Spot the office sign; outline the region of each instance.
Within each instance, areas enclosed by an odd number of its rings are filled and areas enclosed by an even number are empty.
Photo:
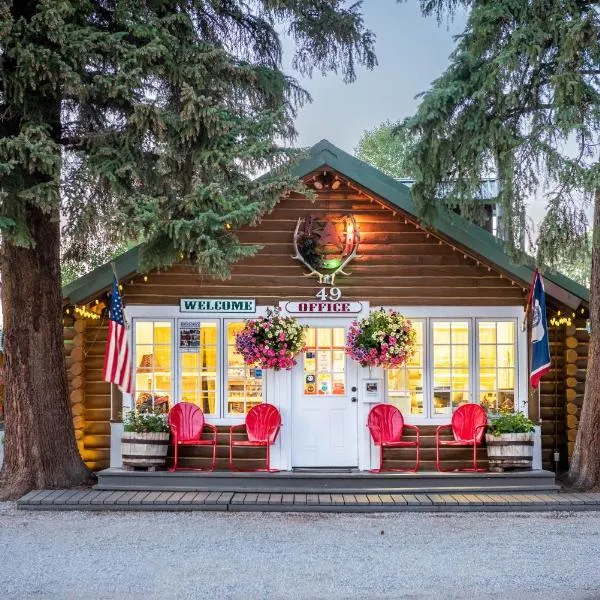
[[[325,314],[335,316],[341,316],[357,314],[361,313],[363,306],[361,302],[341,301],[299,301],[295,302],[287,302],[284,307],[289,314],[304,315],[316,315]]]

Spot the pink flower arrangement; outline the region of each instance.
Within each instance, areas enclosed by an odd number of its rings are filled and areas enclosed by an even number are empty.
[[[242,355],[245,363],[252,366],[259,366],[264,369],[289,370],[296,364],[294,357],[304,349],[304,339],[306,326],[300,325],[294,317],[282,317],[278,308],[267,310],[267,316],[246,320],[243,329],[238,332],[235,344],[236,352]]]
[[[348,333],[346,345],[346,353],[364,367],[373,367],[392,368],[404,365],[414,352],[416,339],[416,333],[410,321],[400,314],[394,311],[386,311],[382,308],[370,313],[368,317],[353,322]]]

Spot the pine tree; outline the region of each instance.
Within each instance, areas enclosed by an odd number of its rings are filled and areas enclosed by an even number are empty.
[[[506,214],[504,234],[515,257],[522,255],[525,241],[525,202],[530,195],[540,190],[546,193],[547,207],[538,242],[540,263],[574,257],[585,243],[586,209],[593,203],[595,237],[592,252],[590,319],[592,331],[584,402],[570,474],[574,486],[590,489],[600,487],[600,246],[598,236],[600,232],[600,15],[596,1],[577,0],[421,0],[424,14],[435,14],[440,18],[464,5],[470,8],[467,24],[450,59],[450,66],[423,97],[417,112],[407,125],[420,139],[411,155],[415,178],[414,197],[425,217],[436,211],[435,195],[441,180],[455,180],[455,202],[464,202],[477,190],[482,172],[496,172],[500,185],[499,199]]]
[[[359,3],[335,0],[0,0],[0,64],[2,80],[0,95],[0,226],[2,233],[2,300],[6,341],[6,404],[5,459],[1,475],[2,497],[14,497],[34,487],[59,487],[84,483],[90,477],[78,454],[72,429],[62,345],[62,308],[60,263],[61,219],[66,223],[62,235],[68,260],[86,260],[99,230],[115,242],[145,239],[144,268],[163,267],[183,258],[205,272],[226,278],[230,263],[256,250],[240,244],[233,231],[242,224],[254,223],[275,204],[282,193],[296,184],[288,167],[291,153],[277,143],[294,137],[293,119],[298,107],[310,97],[281,67],[282,51],[277,26],[295,40],[294,68],[306,76],[314,70],[340,73],[346,82],[354,81],[356,65],[375,66],[374,36],[364,28]],[[274,176],[257,180],[256,173],[274,169]]]

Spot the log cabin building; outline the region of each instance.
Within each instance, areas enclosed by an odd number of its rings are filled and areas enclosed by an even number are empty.
[[[492,414],[505,410],[522,410],[538,424],[533,468],[566,469],[573,448],[584,391],[588,342],[588,290],[559,274],[544,271],[553,366],[536,391],[529,388],[528,335],[522,324],[533,268],[512,263],[494,234],[451,213],[427,225],[420,223],[407,186],[322,140],[296,168],[296,175],[317,192],[315,202],[291,192],[255,227],[243,227],[238,233],[241,241],[262,246],[256,255],[234,264],[230,280],[216,281],[181,263],[163,271],[141,272],[137,247],[115,259],[129,330],[135,385],[134,396],[123,396],[101,377],[107,330],[106,306],[113,273],[107,264],[65,286],[65,345],[74,428],[83,459],[92,470],[119,466],[122,411],[146,405],[166,410],[178,401],[196,402],[219,431],[218,467],[227,467],[228,425],[242,423],[249,408],[264,401],[277,405],[284,419],[281,434],[271,454],[272,465],[280,469],[345,467],[368,471],[378,461],[366,427],[367,413],[374,402],[389,402],[400,408],[407,422],[422,427],[422,470],[435,470],[434,426],[449,422],[453,409],[465,402],[479,402]],[[307,348],[292,371],[271,372],[246,367],[234,350],[234,337],[246,317],[259,315],[275,305],[309,325]],[[378,307],[394,308],[412,320],[417,333],[417,351],[408,365],[386,372],[361,367],[344,354],[345,335],[351,321]],[[315,231],[335,246],[336,240],[345,246],[325,276],[316,269],[301,244]],[[210,452],[205,448],[188,448],[181,465],[206,466]],[[384,458],[393,467],[409,466],[413,457],[391,448]],[[262,449],[249,449],[242,458],[248,466],[258,465]],[[446,467],[456,463],[464,449],[447,452]],[[364,387],[367,380],[381,383],[375,389]]]

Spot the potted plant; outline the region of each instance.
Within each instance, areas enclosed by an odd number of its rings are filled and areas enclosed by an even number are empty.
[[[122,462],[125,467],[143,467],[154,469],[165,464],[169,443],[170,431],[167,420],[167,416],[155,409],[142,412],[131,411],[124,418],[124,431],[121,438]]]
[[[501,472],[508,468],[515,468],[527,470],[531,470],[533,453],[534,437],[534,423],[521,412],[503,414],[490,420],[487,430],[486,437],[487,451],[490,471]]]
[[[235,347],[237,353],[241,354],[245,363],[251,366],[259,366],[264,369],[272,369],[277,371],[282,369],[289,370],[296,364],[295,356],[304,349],[305,332],[307,327],[298,323],[297,318],[281,316],[279,308],[268,310],[266,316],[245,320],[244,328],[237,333]]]
[[[366,317],[352,323],[348,333],[346,345],[346,353],[364,367],[376,367],[391,368],[403,366],[415,351],[416,333],[410,320],[395,311],[387,311],[382,308],[372,312]]]

